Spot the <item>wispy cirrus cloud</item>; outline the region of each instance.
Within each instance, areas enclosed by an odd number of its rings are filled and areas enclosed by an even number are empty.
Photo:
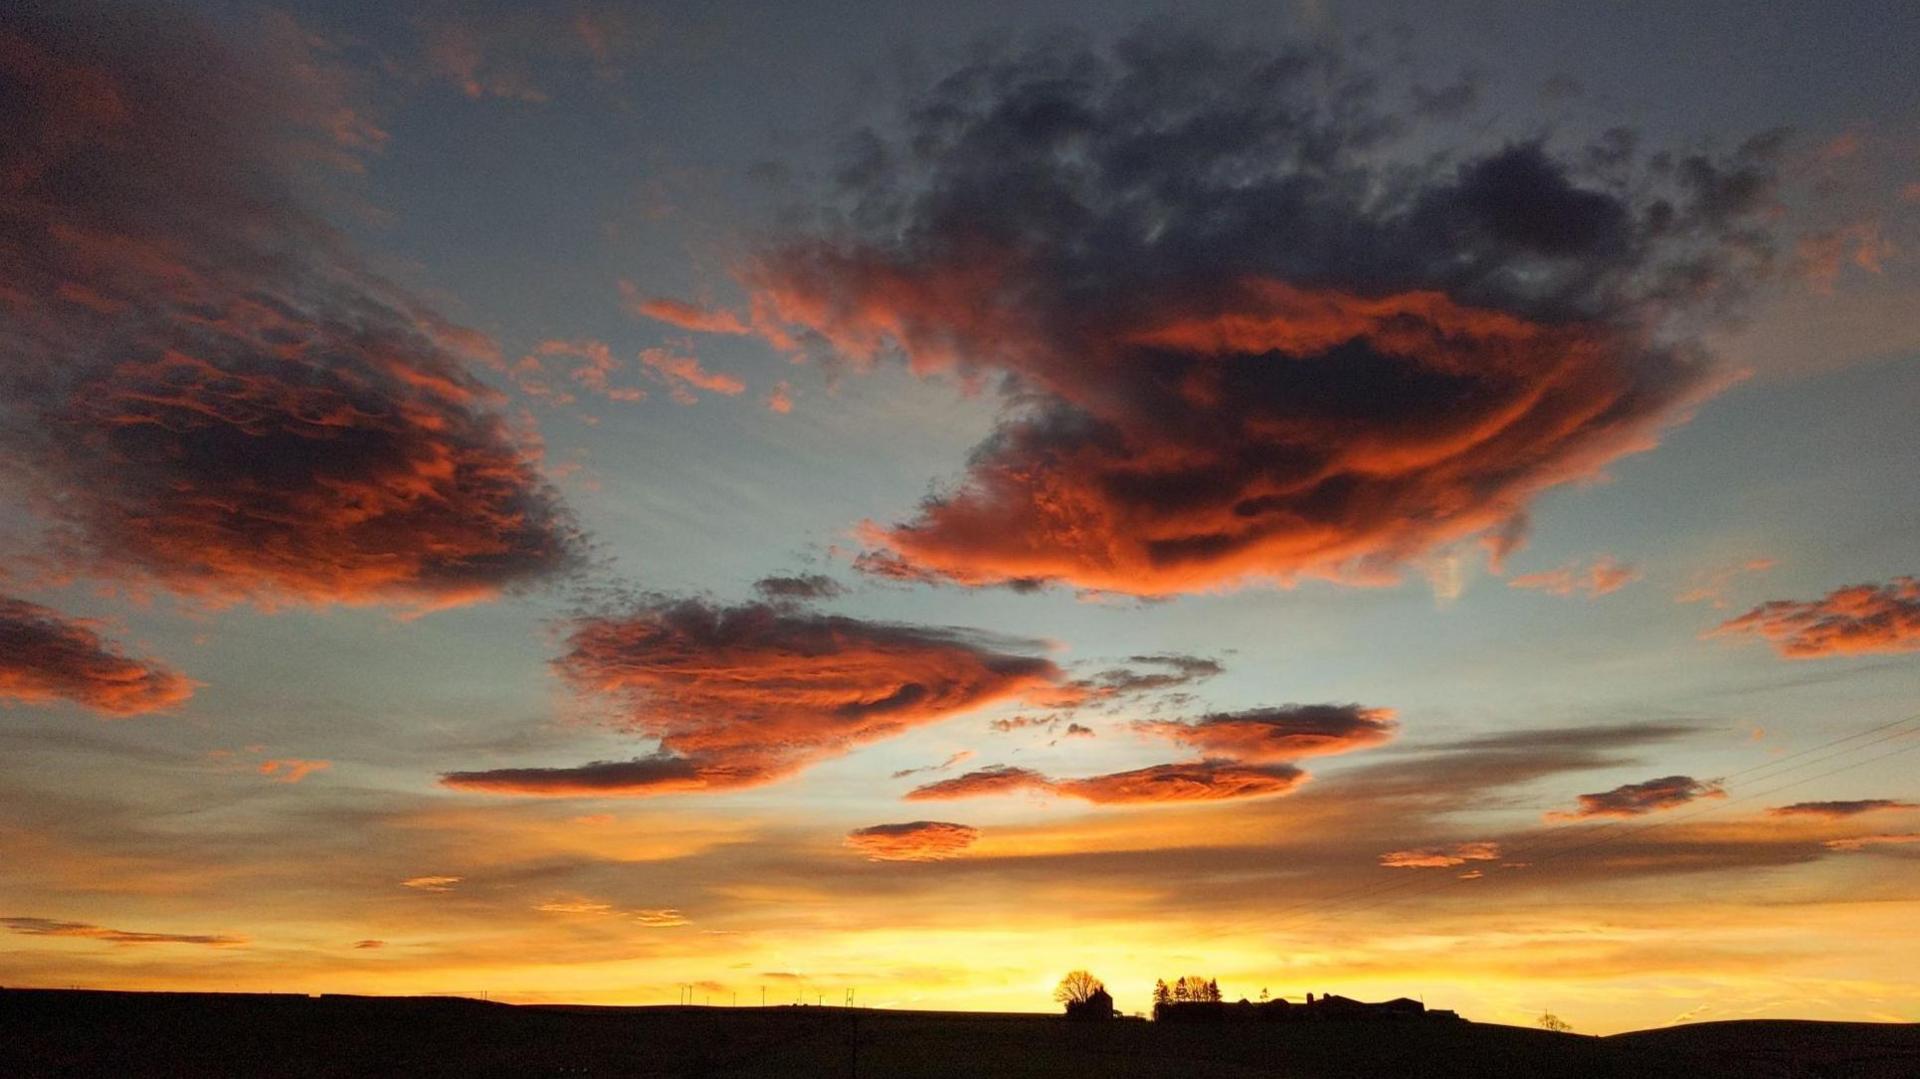
[[[245,937],[217,934],[185,934],[146,932],[114,929],[88,923],[57,920],[38,917],[0,917],[0,926],[13,933],[32,936],[80,938],[124,945],[185,944],[218,947],[239,947],[249,943]]]
[[[66,700],[109,716],[128,716],[163,710],[186,701],[193,693],[196,683],[156,662],[129,657],[97,633],[94,623],[69,618],[52,609],[15,598],[0,596],[0,698],[35,704]]]
[[[1768,815],[1780,817],[1815,817],[1827,819],[1843,819],[1871,812],[1920,809],[1920,803],[1881,798],[1867,799],[1802,802],[1768,808]]]
[[[599,762],[574,768],[516,768],[446,774],[441,782],[457,789],[548,795],[635,795],[737,789],[770,783],[865,744],[1002,700],[1028,698],[1056,704],[1080,697],[1049,659],[1015,651],[1022,643],[968,631],[867,621],[780,605],[715,606],[698,600],[662,601],[577,620],[555,670],[578,692],[619,706],[628,730],[659,741],[659,752],[632,760]]]
[[[914,788],[904,796],[909,801],[943,801],[1027,791],[1074,798],[1099,804],[1191,803],[1277,795],[1291,792],[1308,779],[1305,771],[1285,763],[1252,764],[1225,760],[1200,760],[1156,765],[1126,771],[1069,779],[1055,779],[1030,769],[996,766]]]
[[[846,845],[863,854],[871,861],[901,861],[916,862],[945,860],[964,854],[978,838],[978,829],[950,822],[915,821],[902,823],[874,825],[849,832],[845,839]]]
[[[426,875],[409,878],[400,882],[400,886],[419,891],[436,892],[449,892],[456,885],[462,882],[464,878],[459,876],[439,875]]]
[[[1881,847],[1899,847],[1920,842],[1920,833],[1880,833],[1853,837],[1832,839],[1825,842],[1825,846],[1831,850],[1847,852],[1858,852]]]
[[[1549,812],[1549,819],[1575,820],[1608,817],[1633,817],[1680,806],[1704,798],[1721,798],[1726,794],[1719,784],[1682,775],[1672,775],[1633,784],[1626,784],[1607,791],[1578,795],[1576,810]]]
[[[1854,655],[1899,653],[1920,650],[1920,578],[1901,576],[1884,585],[1860,584],[1836,589],[1823,597],[1808,601],[1778,600],[1760,604],[1741,615],[1723,622],[1705,635],[1709,637],[1755,636],[1767,641],[1785,658],[1804,659]]]
[[[10,11],[0,61],[12,90],[0,104],[0,124],[14,134],[0,150],[0,245],[10,266],[1,296],[9,361],[0,377],[0,443],[11,478],[55,537],[42,556],[66,569],[222,601],[455,605],[548,579],[574,566],[580,547],[568,514],[538,472],[536,448],[506,425],[498,395],[472,375],[471,362],[498,362],[493,343],[367,271],[303,199],[291,167],[315,140],[342,155],[325,101],[288,90],[283,72],[311,69],[309,59],[267,47],[243,58],[191,21],[78,6],[57,17]]]
[[[1641,572],[1635,565],[1619,562],[1610,556],[1602,555],[1583,567],[1577,563],[1570,563],[1550,570],[1516,576],[1507,582],[1514,588],[1543,591],[1556,597],[1583,594],[1589,598],[1597,598],[1619,590],[1640,578]]]
[[[1618,457],[1643,450],[1721,382],[1696,348],[1649,331],[1668,314],[1695,313],[1736,293],[1743,271],[1765,264],[1774,136],[1754,139],[1723,159],[1687,154],[1676,168],[1640,159],[1628,138],[1562,155],[1535,141],[1441,161],[1392,154],[1408,123],[1374,105],[1369,74],[1311,50],[1277,53],[1176,35],[1137,33],[1112,50],[1063,46],[987,54],[909,103],[898,141],[864,132],[858,162],[841,172],[850,211],[830,226],[774,238],[739,274],[752,302],[738,321],[780,348],[827,353],[860,368],[897,354],[917,373],[1002,380],[1009,406],[997,432],[972,455],[964,481],[896,524],[866,523],[862,570],[916,580],[1029,588],[1050,583],[1152,596],[1319,577],[1361,584],[1394,580],[1404,564],[1457,541],[1483,537],[1500,555],[1524,538],[1527,509],[1542,491],[1592,477]]]
[[[1494,841],[1470,841],[1443,848],[1423,848],[1385,852],[1377,856],[1381,866],[1396,868],[1446,868],[1459,866],[1472,861],[1495,861],[1501,857],[1500,844]]]

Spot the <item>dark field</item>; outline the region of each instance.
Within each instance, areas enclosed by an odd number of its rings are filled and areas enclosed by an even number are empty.
[[[1070,1024],[1051,1016],[879,1011],[832,1008],[609,1008],[505,1005],[453,998],[378,998],[0,990],[0,1076],[458,1075],[613,1076],[863,1076],[892,1079],[932,1076],[1443,1076],[1796,1077],[1920,1077],[1920,1026],[1770,1021],[1715,1023],[1597,1038],[1486,1024],[1432,1022],[1388,1023]]]

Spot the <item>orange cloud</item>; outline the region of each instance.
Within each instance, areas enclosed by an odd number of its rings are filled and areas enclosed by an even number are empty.
[[[1693,575],[1688,586],[1674,596],[1674,602],[1683,604],[1708,602],[1716,609],[1725,608],[1728,602],[1727,593],[1733,582],[1742,575],[1766,573],[1778,564],[1771,558],[1754,558],[1741,563],[1720,567]]]
[[[1600,817],[1632,817],[1675,807],[1703,798],[1721,798],[1726,794],[1717,783],[1697,780],[1689,776],[1675,775],[1621,786],[1605,792],[1578,795],[1578,806],[1575,810],[1549,813],[1549,819],[1579,820]]]
[[[1916,843],[1920,843],[1920,833],[1888,833],[1829,840],[1824,844],[1827,848],[1838,851],[1857,852],[1880,846],[1896,846]]]
[[[1014,643],[981,634],[858,620],[779,605],[754,604],[726,609],[687,599],[578,621],[555,669],[582,694],[610,699],[623,707],[627,729],[658,740],[661,749],[651,756],[568,768],[527,768],[449,773],[441,781],[452,788],[547,795],[634,795],[734,789],[772,783],[817,762],[910,729],[1006,699],[1037,696],[1052,704],[1070,692],[1051,660],[1002,650]]]
[[[290,784],[297,783],[314,772],[326,770],[331,767],[331,762],[326,760],[307,760],[291,758],[265,760],[258,767],[258,771],[261,775],[273,777],[278,781]]]
[[[1611,556],[1602,555],[1583,569],[1572,563],[1552,570],[1518,576],[1509,581],[1510,587],[1544,591],[1555,596],[1567,596],[1583,591],[1590,599],[1615,592],[1641,577],[1640,569],[1630,564],[1617,563]]]
[[[221,935],[157,933],[118,930],[85,923],[17,916],[0,918],[0,926],[13,933],[34,936],[67,937],[100,940],[118,944],[159,944],[174,943],[225,947],[242,946],[248,943],[245,937]]]
[[[278,134],[301,127],[265,62],[229,53],[185,20],[107,18],[80,11],[71,19],[29,21],[7,33],[0,74],[13,89],[0,104],[0,125],[13,134],[0,152],[0,245],[10,256],[0,308],[10,329],[8,364],[0,377],[0,451],[20,471],[31,509],[52,525],[67,568],[224,601],[454,605],[550,577],[574,564],[579,542],[531,449],[507,429],[496,394],[472,375],[469,362],[499,360],[486,337],[447,322],[413,296],[365,272],[332,231],[299,200],[291,168],[305,153]]]
[[[846,845],[862,853],[871,861],[936,861],[957,857],[973,845],[979,835],[976,829],[965,825],[933,821],[917,821],[904,823],[876,825],[851,831],[846,837]]]
[[[1597,476],[1615,459],[1653,447],[1662,429],[1723,383],[1693,348],[1647,330],[1694,299],[1725,298],[1759,249],[1776,140],[1755,139],[1725,160],[1689,157],[1678,188],[1649,169],[1644,198],[1527,142],[1443,169],[1382,176],[1375,149],[1393,121],[1367,112],[1329,116],[1316,60],[1133,39],[1120,56],[1098,50],[994,56],[908,105],[898,170],[849,170],[847,198],[870,210],[860,222],[777,238],[738,273],[750,294],[751,328],[776,346],[865,368],[897,355],[913,372],[1006,387],[1007,409],[996,432],[970,455],[965,478],[896,523],[865,522],[860,569],[908,580],[1029,588],[1050,583],[1136,595],[1161,595],[1312,578],[1383,584],[1432,551],[1479,536],[1509,550],[1541,492]],[[1165,110],[1135,109],[1128,80],[1142,63],[1166,81]],[[1039,100],[1059,125],[1018,120]]]
[[[1455,845],[1451,849],[1427,848],[1386,852],[1378,856],[1381,866],[1401,868],[1445,868],[1458,866],[1470,861],[1494,861],[1501,857],[1499,843],[1491,841],[1474,841]]]
[[[1783,657],[1801,659],[1864,654],[1896,653],[1920,650],[1920,578],[1901,576],[1884,585],[1860,584],[1837,589],[1813,601],[1772,601],[1760,605],[1708,632],[1707,637],[1746,635],[1767,639]]]
[[[153,662],[127,657],[96,633],[89,622],[70,619],[51,609],[14,598],[0,597],[0,698],[32,703],[66,700],[111,716],[127,716],[167,709],[192,697],[194,682]]]
[[[777,383],[766,399],[766,404],[770,411],[782,415],[791,413],[793,406],[793,399],[790,384],[784,380]]]
[[[1078,779],[1053,779],[1030,769],[996,766],[915,788],[904,797],[910,801],[951,800],[1029,790],[1076,798],[1099,804],[1138,804],[1215,801],[1289,793],[1308,779],[1306,772],[1287,764],[1245,764],[1221,759],[1153,765],[1145,768]]]
[[[1803,802],[1769,808],[1768,813],[1773,816],[1810,816],[1831,819],[1842,819],[1866,813],[1879,811],[1920,809],[1920,803],[1909,802],[1889,799],[1863,799],[1855,800]]]
[[[1393,737],[1398,726],[1392,709],[1327,704],[1323,705],[1294,705],[1232,713],[1216,713],[1185,721],[1143,721],[1134,723],[1134,730],[1174,740],[1210,757],[1262,762],[1296,760],[1306,757],[1339,754],[1384,743]]]
[[[669,387],[669,394],[678,404],[689,405],[697,403],[698,397],[694,390],[700,390],[730,396],[739,395],[745,391],[745,384],[735,377],[706,371],[695,357],[674,354],[664,348],[645,349],[641,354],[641,361],[646,370]]]
[[[463,878],[458,876],[430,875],[411,878],[402,881],[400,886],[416,890],[434,892],[446,892],[451,890],[453,886],[461,882]]]
[[[672,299],[645,297],[632,282],[623,280],[619,284],[626,309],[634,315],[667,323],[680,328],[696,332],[722,334],[746,334],[752,331],[735,313],[721,309],[710,308]]]

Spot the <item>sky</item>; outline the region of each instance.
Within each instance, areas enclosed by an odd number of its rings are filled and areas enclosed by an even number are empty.
[[[510,1001],[792,1003],[1041,1011],[1064,971],[1091,969],[1127,1011],[1146,1010],[1155,978],[1214,977],[1227,997],[1414,996],[1483,1021],[1528,1023],[1545,1010],[1592,1034],[1728,1017],[1920,1020],[1920,755],[1920,444],[1920,81],[1920,11],[1909,5],[1089,4],[29,4],[0,21],[0,376],[0,985],[477,995]]]

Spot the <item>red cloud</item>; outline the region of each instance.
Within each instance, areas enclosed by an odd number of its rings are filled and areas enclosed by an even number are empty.
[[[977,840],[978,830],[969,826],[945,822],[917,821],[906,823],[877,825],[852,831],[846,837],[846,845],[865,854],[871,861],[932,861],[949,859],[964,853]]]
[[[1901,576],[1884,585],[1861,584],[1837,589],[1820,599],[1809,601],[1770,601],[1716,627],[1707,636],[1755,635],[1769,641],[1782,656],[1799,659],[1862,654],[1895,653],[1920,650],[1920,578]]]
[[[124,716],[160,710],[187,700],[193,694],[194,682],[153,662],[131,658],[117,651],[86,622],[69,619],[54,610],[14,598],[0,597],[0,697],[32,703],[67,700],[109,715]]]
[[[1768,813],[1773,816],[1811,816],[1829,819],[1841,819],[1875,811],[1920,809],[1920,803],[1916,803],[1889,799],[1863,799],[1855,800],[1805,802],[1769,808]]]
[[[917,787],[904,796],[910,801],[948,800],[1032,790],[1104,804],[1126,804],[1211,801],[1289,793],[1308,778],[1305,772],[1288,764],[1245,764],[1220,759],[1165,764],[1078,779],[1055,780],[1033,770],[1000,766]]]
[[[1675,775],[1633,784],[1624,785],[1605,792],[1578,795],[1578,808],[1571,811],[1548,813],[1550,819],[1578,820],[1599,817],[1633,817],[1682,805],[1698,799],[1725,797],[1725,792],[1717,783],[1697,780],[1689,776]]]
[[[695,357],[674,354],[665,349],[646,349],[641,354],[641,361],[648,373],[668,385],[670,395],[678,404],[689,405],[697,403],[696,389],[731,397],[745,392],[745,384],[735,377],[706,371]]]
[[[1545,490],[1596,476],[1614,459],[1653,447],[1661,430],[1719,384],[1696,350],[1651,331],[1663,316],[1730,289],[1731,269],[1764,245],[1751,225],[1766,201],[1772,143],[1758,139],[1728,161],[1689,158],[1678,192],[1648,171],[1647,203],[1526,143],[1451,168],[1380,175],[1379,145],[1392,123],[1371,113],[1357,84],[1347,115],[1324,110],[1326,80],[1353,78],[1313,59],[1138,37],[1115,50],[988,57],[912,103],[895,168],[847,170],[852,225],[775,240],[739,275],[751,294],[752,328],[778,347],[830,353],[861,368],[898,354],[913,371],[1006,387],[1008,409],[997,431],[971,455],[965,480],[897,524],[865,523],[863,569],[904,579],[1022,587],[1052,583],[1151,596],[1313,576],[1363,584],[1393,580],[1406,562],[1469,537],[1519,537],[1528,507]]]
[[[1379,857],[1381,866],[1401,868],[1445,868],[1461,865],[1471,861],[1492,861],[1501,858],[1499,843],[1491,841],[1474,841],[1455,845],[1449,849],[1426,848],[1382,853]]]
[[[174,943],[225,947],[246,945],[247,939],[243,937],[222,935],[158,933],[118,930],[85,923],[61,921],[35,917],[0,917],[0,926],[14,933],[33,936],[69,937],[100,940],[118,944],[155,944]]]
[[[643,296],[632,282],[622,280],[619,285],[627,310],[634,315],[663,322],[690,331],[721,334],[746,334],[752,331],[736,314],[722,309],[715,309],[666,298],[650,298]]]
[[[1133,724],[1136,730],[1170,739],[1193,748],[1209,758],[1227,758],[1245,761],[1289,761],[1309,757],[1344,753],[1384,743],[1392,738],[1397,729],[1394,710],[1353,705],[1290,705],[1285,707],[1206,715],[1190,721],[1143,721]]]
[[[213,598],[324,603],[404,602],[432,606],[472,601],[565,570],[578,552],[574,533],[529,448],[507,430],[493,393],[469,372],[468,359],[498,360],[486,338],[446,322],[406,293],[360,269],[331,230],[297,200],[287,164],[304,153],[292,140],[301,120],[266,66],[248,67],[188,24],[75,12],[70,19],[16,19],[0,33],[0,75],[11,88],[0,103],[0,125],[11,133],[0,153],[0,249],[8,267],[0,304],[8,328],[8,363],[0,375],[0,450],[75,569]]]
[[[1616,562],[1611,556],[1601,556],[1582,569],[1573,563],[1548,571],[1518,576],[1509,581],[1510,587],[1545,591],[1552,595],[1566,596],[1582,591],[1590,598],[1596,598],[1619,590],[1639,578],[1641,574],[1636,566]]]
[[[629,730],[659,740],[661,751],[651,757],[557,769],[532,768],[450,773],[442,781],[450,787],[530,794],[645,794],[742,788],[769,783],[857,747],[1001,700],[1033,695],[1054,703],[1065,692],[1058,667],[1043,658],[1003,651],[1004,641],[961,631],[870,622],[771,604],[721,608],[686,600],[578,621],[556,669],[575,690],[618,702]]]
[[[1055,782],[1052,789],[1056,793],[1103,804],[1208,801],[1287,794],[1307,780],[1306,772],[1287,764],[1247,764],[1219,759],[1156,765],[1119,773]]]

